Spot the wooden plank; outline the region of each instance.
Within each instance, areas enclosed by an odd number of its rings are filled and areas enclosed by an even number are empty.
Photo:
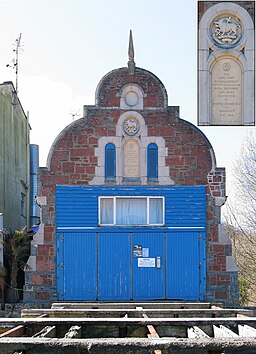
[[[0,338],[5,337],[19,337],[25,335],[25,326],[23,325],[19,325],[5,332],[0,335]],[[43,318],[48,317],[48,314],[40,314],[42,315],[36,317]]]
[[[157,332],[154,327],[155,326],[149,325],[147,325],[147,327],[149,331],[148,338],[160,338]],[[154,350],[154,354],[162,354],[162,351],[160,350]],[[148,316],[144,313],[142,314],[143,318],[148,318]]]
[[[0,338],[7,337],[20,337],[24,335],[25,333],[25,326],[23,325],[19,325],[15,327],[9,330],[8,330],[0,335]]]

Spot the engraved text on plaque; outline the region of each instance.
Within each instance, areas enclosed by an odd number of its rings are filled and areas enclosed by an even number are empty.
[[[239,64],[233,60],[224,58],[220,60],[215,63],[212,69],[212,81],[211,85],[212,107],[212,120],[213,124],[224,125],[240,124],[242,117],[242,75],[241,68]]]

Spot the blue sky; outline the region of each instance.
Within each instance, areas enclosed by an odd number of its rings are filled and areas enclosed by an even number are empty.
[[[144,68],[156,74],[166,87],[170,105],[180,106],[180,117],[197,125],[197,0],[181,0],[177,2],[169,0],[132,0],[126,1],[110,0],[0,0],[0,82],[9,81],[15,82],[15,72],[5,66],[12,61],[15,39],[22,33],[22,49],[19,58],[19,96],[25,112],[29,111],[29,117],[32,128],[30,141],[40,145],[40,165],[45,166],[50,147],[58,133],[68,124],[72,122],[72,113],[78,114],[81,118],[84,104],[94,104],[95,90],[100,79],[108,72],[116,68],[126,66],[128,59],[127,55],[129,30],[132,29],[134,42],[136,66]],[[228,194],[232,188],[231,177],[232,162],[239,152],[243,138],[248,130],[254,130],[254,127],[206,127],[201,128],[212,144],[216,155],[218,167],[227,167]]]

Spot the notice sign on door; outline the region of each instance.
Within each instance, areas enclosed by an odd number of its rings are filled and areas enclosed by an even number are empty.
[[[155,258],[138,258],[138,267],[155,267]]]

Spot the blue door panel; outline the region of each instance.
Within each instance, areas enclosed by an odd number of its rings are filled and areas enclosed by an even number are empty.
[[[205,296],[206,280],[206,234],[198,231],[175,230],[164,233],[164,231],[152,229],[148,231],[126,232],[122,230],[113,232],[72,232],[57,233],[57,276],[58,300],[97,300],[116,301],[169,299],[174,300],[204,300]]]
[[[179,232],[167,233],[166,238],[166,275],[167,297],[169,299],[195,300],[199,300],[200,291],[199,284],[200,281],[199,276],[199,266],[200,262],[199,247],[199,237],[198,232],[193,232]]]
[[[150,233],[145,232],[141,233],[133,233],[132,238],[132,243],[133,247],[132,254],[132,262],[133,270],[132,274],[133,296],[133,300],[150,300],[163,299],[165,298],[164,281],[164,233],[160,232]],[[157,256],[159,259],[159,268],[157,268]],[[142,252],[140,255],[140,248]],[[151,266],[155,263],[155,266]]]
[[[130,233],[99,233],[98,236],[98,300],[130,300]]]
[[[96,240],[95,233],[76,233],[72,232],[70,233],[64,233],[64,239],[63,262],[64,267],[63,272],[63,300],[96,300]]]

